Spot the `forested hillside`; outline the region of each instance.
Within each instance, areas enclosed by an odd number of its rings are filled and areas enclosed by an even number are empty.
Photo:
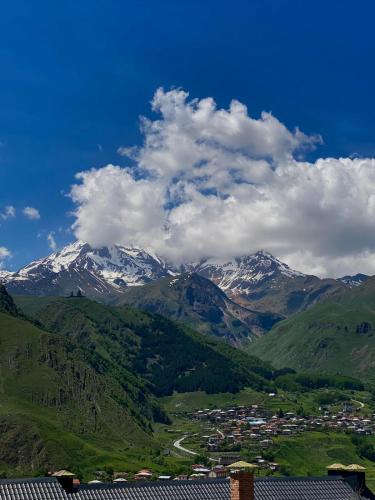
[[[5,290],[1,289],[1,309],[11,311],[0,313],[0,388],[1,394],[0,417],[0,470],[17,470],[19,475],[27,471],[44,471],[51,467],[73,466],[78,467],[90,456],[100,462],[109,445],[114,450],[127,450],[131,454],[132,449],[147,446],[151,435],[151,425],[154,420],[166,420],[166,416],[142,379],[124,371],[122,379],[112,376],[111,371],[104,369],[98,355],[96,363],[94,357],[87,356],[84,347],[80,350],[63,335],[50,333],[19,316],[12,300]]]
[[[268,389],[272,370],[267,364],[222,342],[202,336],[185,326],[169,320],[163,317],[128,308],[109,307],[84,298],[48,298],[26,297],[17,299],[20,306],[26,311],[32,314],[50,331],[62,334],[73,344],[79,353],[102,370],[110,370],[113,374],[121,376],[121,370],[125,369],[149,382],[149,388],[157,395],[166,395],[176,390],[180,392],[199,390],[210,392],[235,392],[246,386],[252,386],[258,390]]]

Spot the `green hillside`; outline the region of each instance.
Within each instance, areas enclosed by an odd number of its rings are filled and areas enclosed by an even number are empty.
[[[186,458],[177,457],[160,460],[160,436],[153,433],[157,422],[168,423],[168,418],[156,396],[198,389],[205,390],[209,393],[239,390],[248,385],[258,390],[269,390],[271,369],[264,363],[223,343],[212,340],[161,317],[129,309],[107,307],[84,298],[17,298],[17,307],[4,288],[0,288],[0,476],[15,476],[35,474],[45,474],[47,470],[70,468],[87,478],[96,470],[111,467],[117,470],[136,470],[146,464],[162,471],[164,460],[172,471],[186,463]]]
[[[184,326],[158,315],[154,315],[129,308],[108,307],[84,298],[43,298],[17,297],[17,303],[27,313],[32,314],[50,331],[62,334],[75,346],[76,352],[95,365],[99,364],[102,370],[109,370],[112,376],[122,378],[122,370],[127,370],[149,382],[149,389],[159,396],[169,395],[174,391],[182,392],[198,390],[204,390],[210,393],[221,392],[235,392],[246,386],[251,386],[259,390],[267,390],[272,373],[271,367],[258,359],[215,339],[205,337]]]
[[[274,324],[282,319],[280,315],[253,311],[237,304],[228,298],[222,290],[211,281],[195,273],[187,273],[175,277],[171,276],[161,279],[140,287],[133,287],[122,298],[120,302],[146,311],[160,314],[166,317],[185,323],[195,330],[203,334],[218,337],[238,347],[242,347],[250,342],[255,338],[270,330]]]
[[[54,468],[71,466],[78,470],[87,467],[90,460],[95,460],[99,465],[109,454],[122,456],[122,460],[143,448],[149,448],[151,434],[150,423],[164,415],[153,395],[148,391],[141,379],[135,381],[130,379],[121,383],[113,377],[76,353],[73,344],[67,343],[64,336],[47,333],[24,319],[7,313],[0,313],[0,470],[20,475]],[[1,288],[2,309],[13,302]]]
[[[375,365],[375,278],[372,278],[358,288],[350,290],[315,306],[308,310],[280,323],[268,334],[256,342],[251,349],[251,353],[273,363],[275,367],[289,366],[298,370],[322,370],[332,373],[338,373],[357,376],[365,379],[374,380],[373,369]]]
[[[47,469],[68,468],[86,479],[92,479],[96,470],[135,471],[141,467],[150,466],[156,473],[174,473],[186,469],[192,457],[181,456],[173,450],[173,441],[185,432],[195,433],[193,424],[176,416],[175,409],[184,410],[198,405],[264,404],[275,412],[280,408],[295,410],[303,404],[305,409],[314,411],[322,395],[337,394],[364,399],[359,382],[335,377],[325,380],[313,375],[309,377],[283,370],[275,372],[270,365],[226,343],[197,333],[187,327],[157,315],[122,307],[109,307],[84,298],[16,297],[17,308],[10,297],[1,288],[1,301],[0,327],[0,476],[18,476],[34,474],[45,474]],[[299,463],[290,459],[293,447],[287,443],[281,446],[275,449],[281,464],[289,460],[294,468]],[[279,392],[276,398],[269,398],[270,390]]]

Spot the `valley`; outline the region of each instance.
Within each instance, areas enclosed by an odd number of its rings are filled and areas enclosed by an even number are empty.
[[[126,471],[130,477],[142,468],[152,469],[153,475],[193,475],[192,463],[200,462],[211,470],[222,455],[231,454],[260,465],[260,475],[323,474],[327,462],[356,462],[367,466],[371,482],[375,479],[374,392],[372,373],[373,305],[375,301],[374,280],[363,275],[328,281],[296,272],[264,251],[220,266],[205,262],[175,269],[158,257],[128,248],[94,250],[80,242],[16,273],[1,273],[7,289],[0,286],[1,403],[0,408],[0,476],[39,474],[48,469],[71,468],[84,479],[110,477],[113,471]],[[310,446],[320,446],[321,455],[302,460]],[[16,455],[10,445],[22,434]]]
[[[201,393],[180,394],[165,398],[165,407],[171,415],[173,424],[168,430],[170,446],[183,436],[182,446],[195,453],[192,460],[210,470],[220,461],[224,463],[227,456],[229,460],[240,459],[255,463],[260,467],[259,474],[264,475],[296,474],[301,475],[315,474],[324,475],[327,463],[349,461],[366,466],[369,483],[375,485],[375,463],[370,459],[362,455],[365,442],[369,448],[375,445],[374,427],[375,423],[373,411],[374,403],[372,394],[361,391],[336,394],[337,399],[328,401],[326,389],[296,394],[280,391],[277,395],[259,394],[247,389],[236,395],[209,395]],[[351,397],[360,397],[365,402],[360,405]],[[189,453],[183,453],[188,459]],[[325,399],[325,405],[320,404]]]

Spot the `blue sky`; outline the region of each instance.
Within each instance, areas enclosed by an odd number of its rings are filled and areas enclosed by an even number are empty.
[[[272,0],[250,1],[116,1],[18,1],[3,3],[0,21],[0,211],[10,204],[16,208],[16,216],[2,221],[0,227],[0,245],[9,249],[14,256],[5,263],[7,268],[14,269],[50,252],[46,235],[53,231],[58,248],[75,237],[67,232],[74,219],[70,214],[74,207],[67,194],[77,172],[111,163],[122,166],[128,162],[116,152],[120,145],[140,145],[139,115],[152,116],[150,101],[157,88],[181,87],[197,98],[212,96],[219,107],[227,107],[233,97],[246,104],[252,116],[258,117],[262,110],[270,111],[290,129],[297,125],[307,134],[320,133],[325,141],[308,158],[332,156],[375,156],[375,102],[373,95],[375,84],[373,23],[375,7],[372,1],[316,1],[312,2]],[[36,207],[41,218],[30,220],[21,213],[25,206]]]

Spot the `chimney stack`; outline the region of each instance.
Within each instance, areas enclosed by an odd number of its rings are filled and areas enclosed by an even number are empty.
[[[231,500],[255,500],[254,483],[254,470],[258,467],[255,465],[246,463],[246,462],[241,461],[233,464],[229,466],[230,472],[230,488]]]
[[[366,489],[366,481],[365,474],[366,468],[361,466],[357,464],[352,464],[348,466],[341,464],[333,464],[327,467],[328,475],[338,475],[344,478],[347,483],[352,487],[354,491],[360,494]]]
[[[74,478],[75,478],[75,474],[72,473],[66,470],[61,470],[52,474],[52,477],[55,477],[58,481],[63,489],[67,492],[72,492],[75,490],[75,486],[76,486]]]

